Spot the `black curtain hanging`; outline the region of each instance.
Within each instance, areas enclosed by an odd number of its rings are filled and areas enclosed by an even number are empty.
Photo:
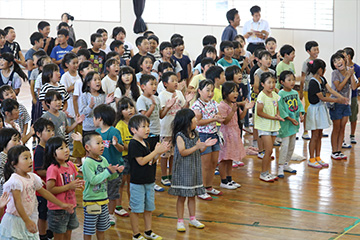
[[[133,0],[133,5],[136,18],[133,29],[134,33],[138,34],[139,33],[145,32],[147,29],[147,27],[144,21],[141,17],[143,13],[145,6],[145,0]]]

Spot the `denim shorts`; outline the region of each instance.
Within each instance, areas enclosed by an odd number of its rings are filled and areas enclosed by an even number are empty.
[[[201,153],[201,155],[207,154],[213,152],[220,151],[220,145],[218,140],[215,145],[211,146],[206,148],[204,152]],[[215,133],[211,134],[205,133],[199,133],[200,140],[201,142],[205,142],[208,138],[215,139],[213,138],[218,139],[218,135]]]
[[[71,230],[73,230],[79,227],[79,223],[76,214],[76,209],[73,210],[75,211],[71,214],[64,210],[48,210],[48,214],[47,212],[48,218],[48,226],[51,231],[58,234],[66,233],[66,231]]]
[[[350,105],[341,104],[337,103],[336,102],[332,108],[330,108],[330,112],[329,110],[331,120],[339,120],[343,118],[344,117],[351,116],[351,109]]]
[[[154,211],[155,209],[155,198],[154,183],[146,184],[138,184],[130,183],[130,203],[131,211],[135,213],[142,213],[145,211]]]
[[[107,190],[108,192],[108,196],[109,200],[115,200],[120,198],[120,195],[119,191],[122,180],[122,174],[117,177],[117,178],[110,180],[108,180],[107,185],[108,189]]]
[[[258,136],[277,136],[278,134],[278,132],[276,131],[266,131],[258,130]]]

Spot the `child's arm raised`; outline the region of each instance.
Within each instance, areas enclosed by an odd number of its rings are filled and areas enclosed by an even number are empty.
[[[149,154],[144,157],[136,157],[136,161],[137,161],[139,165],[143,166],[151,161],[153,161],[156,157],[157,156],[169,150],[170,148],[170,143],[166,142],[161,142],[163,143],[157,143],[156,147],[155,147],[154,151],[153,151]]]
[[[124,151],[124,146],[119,143],[119,139],[115,136],[113,136],[112,141],[113,146],[117,149],[118,152],[120,152]]]
[[[73,181],[65,185],[61,186],[55,186],[56,182],[55,179],[51,179],[47,180],[46,184],[46,188],[49,192],[53,194],[57,194],[68,191],[69,190],[75,190],[76,188],[80,188],[84,186],[84,181],[77,178]]]
[[[248,98],[247,100],[246,98],[245,101],[244,110],[241,112],[240,117],[241,120],[245,117],[248,110],[249,109],[253,108],[253,107],[255,103],[256,102],[251,101],[253,102],[249,102]]]
[[[77,125],[81,124],[85,119],[85,115],[77,115],[75,119],[75,122],[70,126],[66,126],[66,130],[65,131],[67,134],[71,132],[75,129]]]
[[[36,233],[37,231],[37,224],[32,221],[26,213],[22,203],[21,193],[20,190],[11,190],[13,196],[15,207],[19,215],[25,223],[25,225],[28,231],[32,233]]]

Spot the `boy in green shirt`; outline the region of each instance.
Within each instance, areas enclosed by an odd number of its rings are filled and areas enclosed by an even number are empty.
[[[278,94],[281,98],[278,102],[279,107],[280,115],[285,121],[280,121],[279,137],[282,138],[282,142],[280,150],[278,173],[278,178],[284,178],[284,172],[296,173],[296,170],[292,169],[288,164],[291,158],[294,151],[296,136],[296,134],[299,130],[299,118],[302,123],[304,119],[303,115],[305,112],[302,104],[299,98],[297,91],[293,90],[293,88],[295,85],[295,76],[291,71],[285,70],[280,74],[279,78],[280,84],[282,84],[283,88]]]
[[[283,59],[276,67],[276,76],[280,76],[280,75],[283,71],[288,70],[292,72],[294,74],[296,74],[295,69],[294,63],[293,63],[295,56],[295,49],[291,45],[285,44],[287,45],[282,46],[280,50],[280,54],[283,58]],[[276,84],[276,88],[279,89],[280,89],[281,84],[278,82]]]

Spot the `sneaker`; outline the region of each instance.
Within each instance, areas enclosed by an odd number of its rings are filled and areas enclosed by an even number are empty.
[[[200,199],[210,201],[214,199],[207,193],[204,194],[198,195],[198,199],[199,197]]]
[[[116,214],[122,217],[129,217],[129,214],[125,209],[121,208],[120,210],[116,209],[115,210],[115,214]]]
[[[166,190],[164,188],[156,184],[154,184],[154,190],[158,192],[163,192]]]
[[[270,174],[273,178],[276,182],[279,178],[279,177],[275,175],[270,173]]]
[[[275,181],[273,177],[270,173],[265,173],[267,174],[260,174],[260,180],[267,182],[273,182]]]
[[[318,163],[323,167],[329,167],[329,164],[320,159],[321,160],[317,160]]]
[[[220,196],[224,194],[220,191],[215,189],[216,188],[211,188],[211,190],[206,189],[206,193],[213,195]]]
[[[291,168],[286,162],[284,165],[284,172],[292,173],[296,173],[297,171],[296,170]]]
[[[278,168],[278,177],[280,178],[284,178],[284,165],[279,165]]]
[[[177,231],[180,232],[185,232],[186,230],[184,223],[185,222],[177,222]]]
[[[238,188],[242,186],[240,184],[235,182],[236,181],[231,181],[232,185]]]
[[[109,214],[110,225],[115,225],[116,220],[114,215],[113,214]]]
[[[244,162],[240,161],[235,161],[238,167],[241,167],[245,165]]]
[[[145,238],[141,235],[137,238],[136,239],[133,235],[132,240],[146,240],[146,238]]]
[[[315,168],[322,168],[322,165],[317,162],[318,161],[312,162],[308,161],[308,166]]]
[[[253,134],[253,130],[251,128],[247,127],[246,126],[243,130],[248,133],[251,134]]]
[[[282,139],[277,137],[276,138],[273,145],[276,146],[280,146],[282,142]]]
[[[339,153],[337,152],[331,154],[331,158],[335,159],[336,160],[341,160],[342,159]]]
[[[350,139],[351,144],[357,144],[357,142],[355,138],[355,136],[351,136]]]
[[[342,160],[346,160],[347,158],[347,156],[341,152],[340,151],[339,155]]]
[[[344,141],[342,144],[342,148],[352,148],[352,146],[348,144]]]
[[[310,140],[311,139],[309,135],[308,134],[307,132],[305,135],[305,132],[302,136],[302,139],[306,140]]]
[[[232,166],[233,168],[237,168],[238,166],[239,165],[235,162],[237,161],[233,161]]]
[[[189,222],[189,226],[196,227],[194,228],[201,229],[202,229],[206,226],[197,220],[195,218],[194,220],[190,220]]]
[[[229,182],[225,184],[223,183],[221,183],[220,186],[221,188],[225,188],[230,190],[234,190],[238,188],[235,186],[230,182]]]
[[[165,186],[171,186],[171,183],[169,179],[167,178],[165,179],[161,178],[161,184]]]
[[[144,235],[146,239],[160,240],[164,239],[162,237],[158,235],[153,232],[149,235],[148,236],[145,232]]]

